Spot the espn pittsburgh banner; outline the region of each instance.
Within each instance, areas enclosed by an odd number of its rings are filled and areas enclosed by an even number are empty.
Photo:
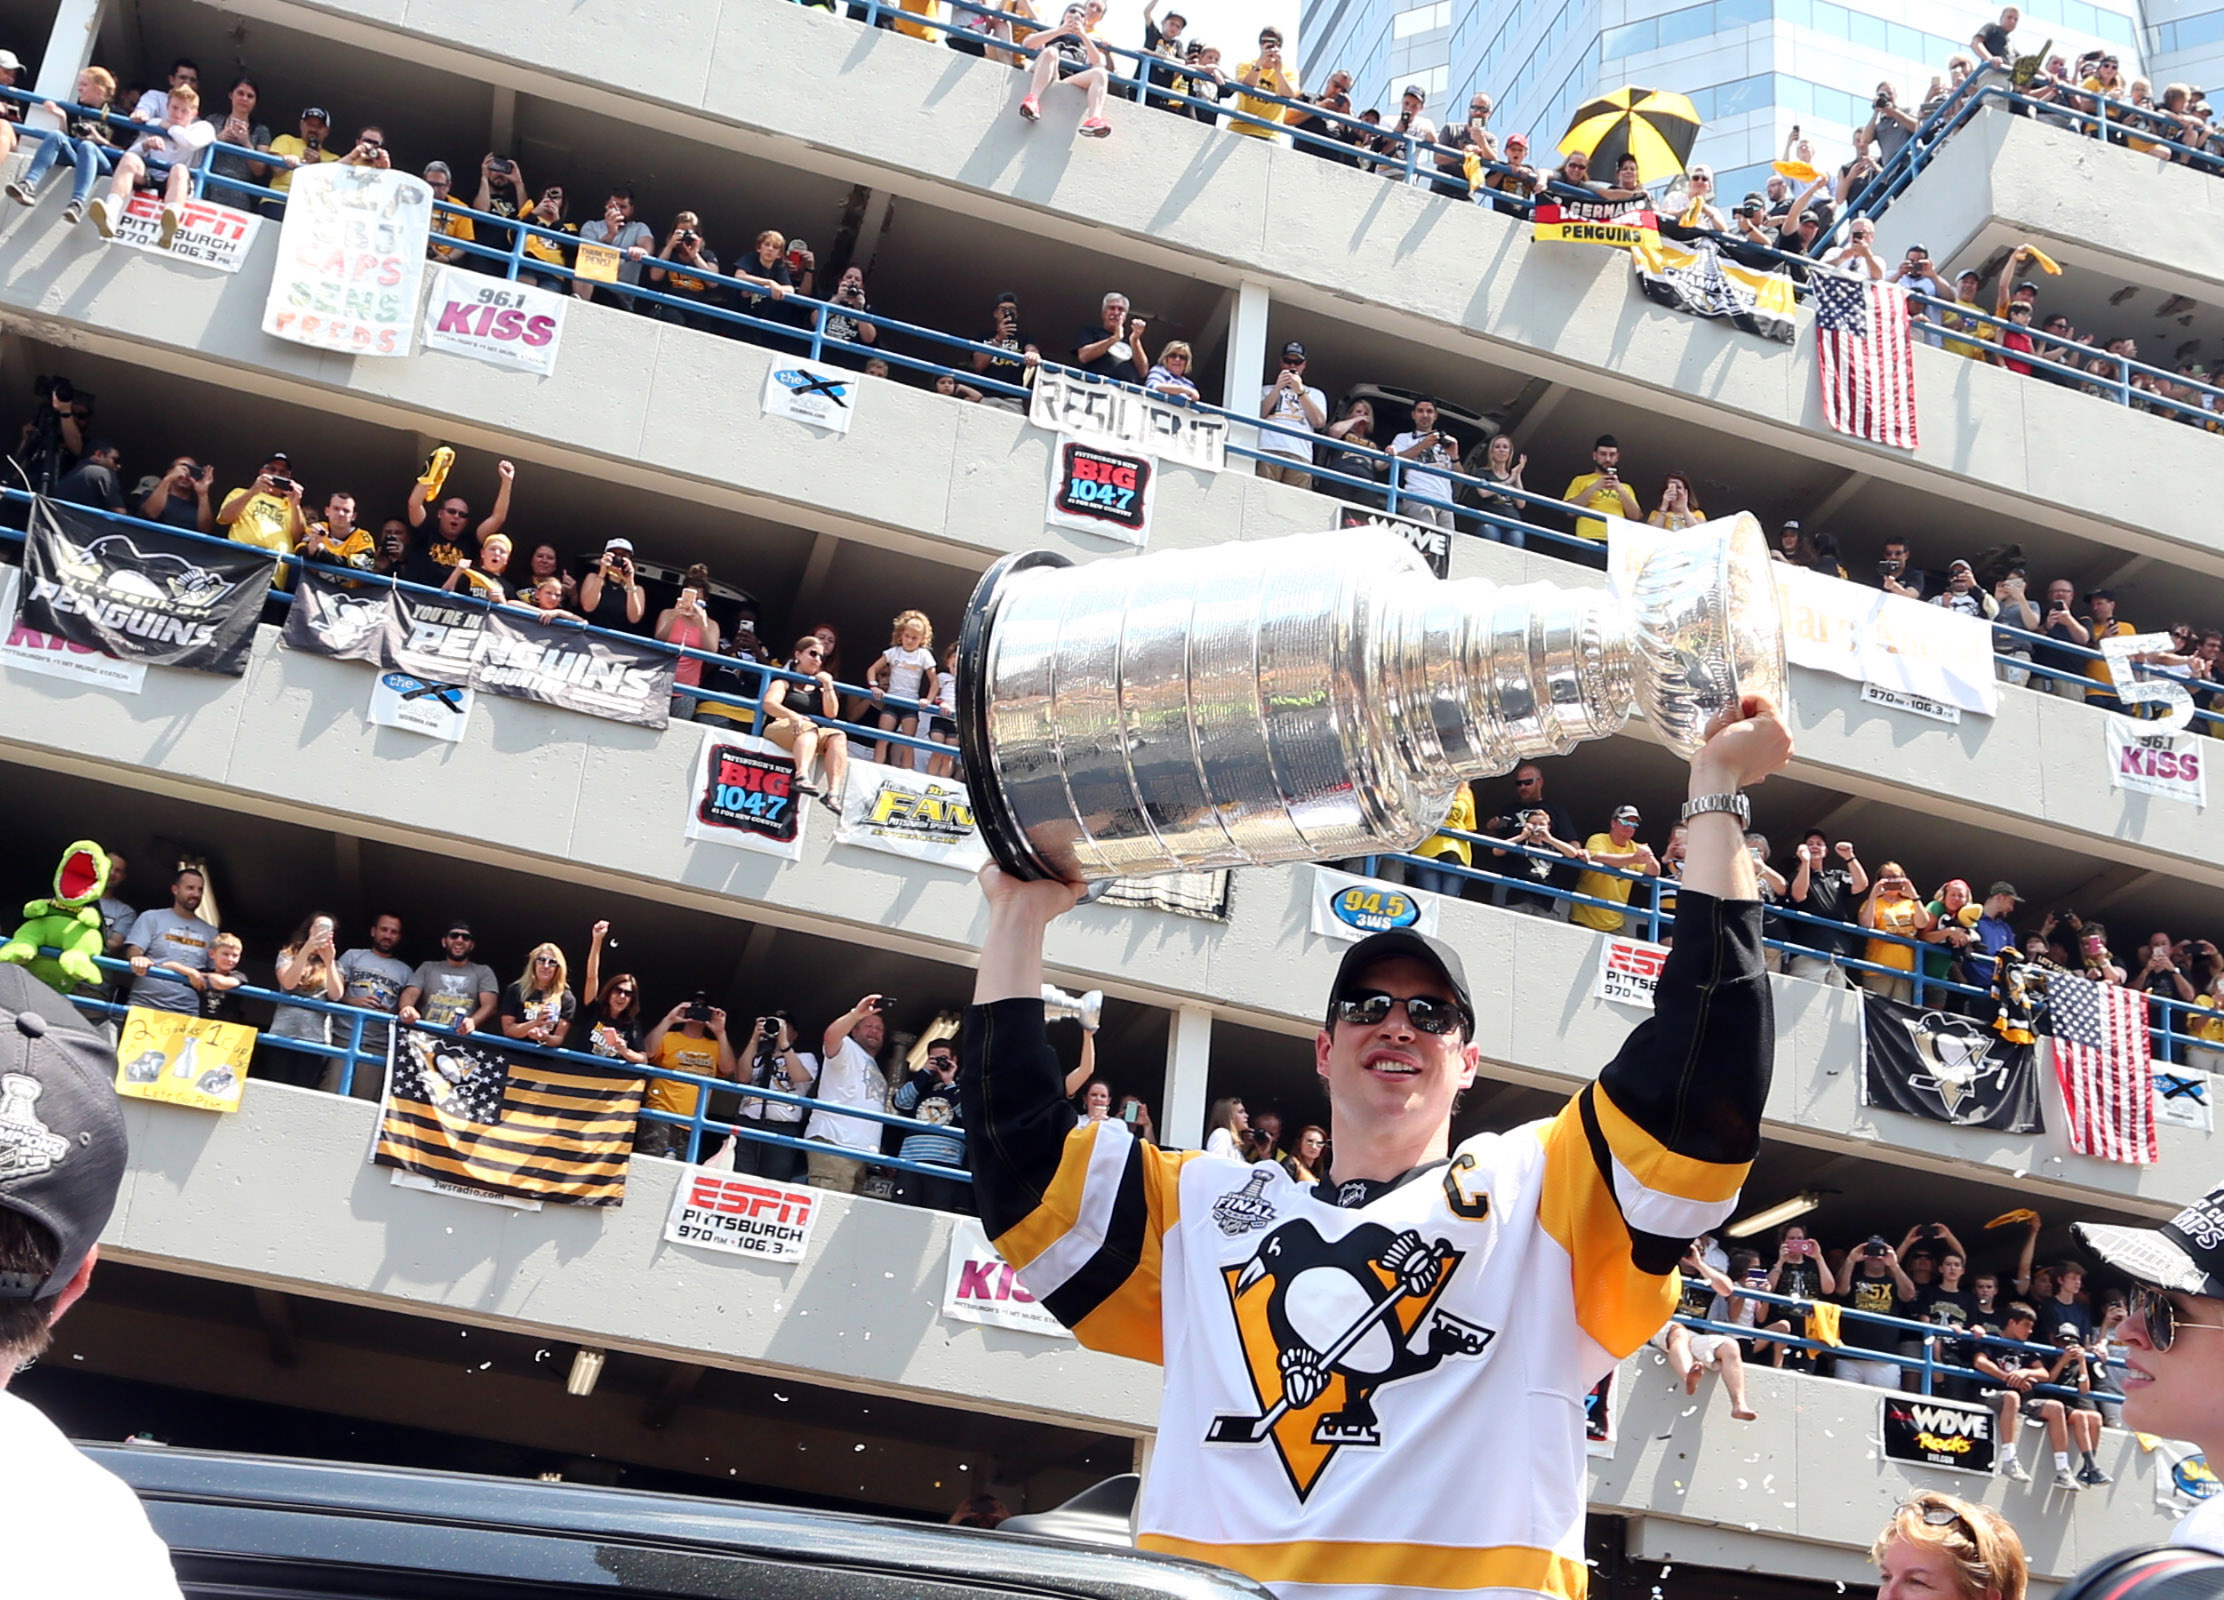
[[[379,1128],[372,1155],[373,1164],[502,1196],[589,1206],[615,1206],[623,1202],[635,1124],[645,1080],[572,1064],[518,1056],[448,1031],[397,1025],[393,1037]]]
[[[1618,248],[1647,248],[1659,246],[1658,217],[1649,209],[1634,209],[1620,202],[1541,201],[1534,208],[1532,238],[1538,241],[1579,243]]]
[[[1688,245],[1660,240],[1632,249],[1632,260],[1642,292],[1656,303],[1687,314],[1727,321],[1743,331],[1786,344],[1794,342],[1796,327],[1794,287],[1787,271],[1757,271],[1724,260],[1713,241],[1702,239]]]
[[[2020,1134],[2044,1132],[2035,1045],[2009,1043],[1992,1029],[1970,1018],[1900,1004],[1874,994],[1864,994],[1864,1104],[1955,1126],[1983,1127]]]
[[[63,503],[35,496],[30,510],[19,616],[22,626],[125,661],[242,676],[252,651],[253,631],[276,568],[275,557],[254,547],[213,543],[137,525],[118,526]]]
[[[282,637],[287,648],[375,665],[383,671],[408,673],[426,685],[449,684],[651,728],[666,727],[676,658],[647,645],[524,620],[523,613],[471,602],[434,600],[393,589],[355,587],[307,568],[301,576]]]

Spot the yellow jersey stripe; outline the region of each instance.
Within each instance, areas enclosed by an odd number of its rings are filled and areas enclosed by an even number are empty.
[[[1434,1544],[1315,1540],[1246,1544],[1217,1544],[1144,1531],[1136,1540],[1141,1548],[1224,1566],[1264,1583],[1298,1583],[1460,1591],[1487,1588],[1527,1589],[1567,1600],[1582,1600],[1588,1583],[1584,1562],[1543,1549],[1512,1545],[1476,1548]]]
[[[1079,1123],[1068,1132],[1056,1172],[1038,1205],[1025,1218],[994,1240],[998,1254],[1014,1268],[1025,1268],[1062,1238],[1079,1220],[1098,1133],[1110,1123]],[[1107,1194],[1102,1198],[1107,1208],[1114,1196]]]
[[[1164,1152],[1145,1145],[1141,1155],[1147,1214],[1138,1261],[1121,1284],[1073,1328],[1084,1347],[1159,1364],[1163,1363],[1162,1237],[1180,1222],[1179,1186],[1182,1166],[1202,1152]]]
[[[1571,1257],[1577,1324],[1618,1360],[1636,1351],[1669,1319],[1676,1301],[1673,1273],[1652,1274],[1639,1268],[1631,1255],[1634,1241],[1593,1155],[1577,1101],[1571,1101],[1539,1134],[1545,1146],[1545,1169],[1538,1201],[1538,1219],[1547,1234]]]
[[[1677,1199],[1722,1203],[1734,1201],[1749,1170],[1746,1163],[1712,1163],[1675,1153],[1638,1125],[1600,1087],[1592,1095],[1594,1113],[1614,1155],[1647,1190]]]

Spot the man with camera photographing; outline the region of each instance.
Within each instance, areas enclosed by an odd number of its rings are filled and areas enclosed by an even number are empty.
[[[1283,346],[1274,382],[1263,386],[1259,416],[1275,421],[1277,428],[1258,430],[1258,450],[1276,459],[1256,462],[1254,470],[1259,477],[1302,489],[1311,487],[1315,448],[1309,437],[1327,425],[1327,404],[1324,392],[1305,383],[1307,353],[1303,343],[1292,339]]]
[[[963,1127],[963,1113],[958,1085],[959,1045],[955,1035],[930,1041],[924,1065],[897,1088],[891,1108],[912,1118],[926,1130]],[[941,1178],[899,1169],[895,1175],[894,1198],[900,1202],[930,1209],[968,1214],[974,1210],[970,1180]],[[905,1132],[897,1153],[900,1159],[963,1169],[967,1166],[963,1141],[941,1131]]]
[[[1877,151],[1876,159],[1879,166],[1889,164],[1907,144],[1920,124],[1917,117],[1899,106],[1893,86],[1888,82],[1879,82],[1872,104],[1872,118],[1854,136],[1854,149],[1857,157],[1865,155],[1873,144]]]
[[[876,1058],[886,1039],[886,1015],[894,1006],[893,998],[870,993],[826,1027],[817,1096],[821,1108],[812,1114],[805,1136],[829,1148],[808,1153],[810,1186],[854,1194],[859,1190],[868,1162],[881,1151],[883,1124],[874,1119],[843,1115],[836,1107],[886,1112],[889,1086]]]
[[[1615,515],[1631,521],[1642,521],[1644,514],[1636,496],[1619,475],[1620,445],[1611,434],[1598,437],[1593,450],[1594,471],[1573,478],[1562,499],[1592,512]],[[1603,568],[1608,528],[1600,516],[1579,518],[1573,527],[1577,537],[1594,542],[1596,559],[1585,563]]]
[[[177,457],[140,503],[137,514],[145,519],[205,535],[214,533],[215,514],[210,492],[213,482],[213,466],[200,466],[189,456]]]
[[[796,1049],[797,1032],[784,1010],[754,1020],[746,1082],[755,1087],[808,1096],[818,1075],[818,1058]],[[733,1161],[734,1169],[780,1182],[798,1182],[805,1172],[805,1151],[744,1137],[737,1139]],[[737,1121],[788,1137],[800,1137],[808,1108],[800,1104],[743,1096]]]
[[[992,327],[983,342],[1002,354],[993,354],[988,349],[973,353],[974,372],[1008,384],[1025,385],[1042,358],[1039,346],[1022,331],[1017,294],[1007,291],[999,295],[992,309]],[[1024,415],[1026,402],[1014,397],[990,394],[983,403]]]
[[[1506,875],[1564,888],[1574,880],[1572,869],[1551,860],[1545,851],[1569,859],[1580,853],[1579,847],[1565,842],[1577,837],[1573,817],[1564,807],[1545,799],[1545,775],[1536,763],[1526,762],[1515,768],[1512,778],[1515,794],[1513,806],[1484,824],[1483,833],[1524,846],[1531,853],[1519,854],[1505,850],[1491,851],[1493,868]],[[1507,909],[1542,917],[1564,917],[1563,905],[1551,896],[1501,885],[1494,890],[1494,901]]]
[[[519,165],[512,159],[489,153],[482,158],[474,208],[482,212],[505,218],[516,218],[525,214],[527,191]],[[505,251],[511,249],[513,230],[489,228],[483,243],[493,249]],[[483,270],[499,276],[504,270],[499,262],[481,257],[476,264]]]
[[[1257,58],[1238,67],[1236,106],[1242,115],[1229,121],[1233,131],[1254,138],[1274,138],[1289,108],[1275,101],[1240,92],[1245,88],[1294,100],[1298,94],[1298,81],[1295,69],[1284,65],[1282,35],[1278,29],[1270,26],[1259,32]]]
[[[224,527],[229,539],[282,555],[292,553],[308,529],[302,507],[303,487],[292,475],[290,457],[282,450],[267,457],[253,484],[229,492],[216,514],[216,522]],[[272,586],[282,588],[290,582],[289,569],[282,564],[275,571]]]
[[[839,278],[826,319],[824,360],[851,370],[860,370],[878,340],[879,331],[876,325],[861,318],[870,308],[865,289],[862,268],[854,264],[846,267]]]
[[[636,572],[632,541],[621,536],[609,539],[599,561],[580,583],[579,609],[589,623],[620,632],[640,632],[646,609],[646,598]]]
[[[702,990],[671,1008],[648,1032],[641,1045],[649,1060],[659,1067],[700,1077],[739,1081],[739,1065],[727,1035],[726,1012],[710,1004]],[[679,1117],[693,1117],[702,1093],[700,1086],[652,1076],[646,1081],[643,1108]],[[681,1124],[643,1119],[638,1123],[633,1147],[636,1153],[684,1159],[691,1129]],[[725,1145],[726,1134],[706,1128],[698,1146],[697,1161],[706,1164]],[[758,1170],[741,1166],[745,1147],[752,1142],[744,1141],[736,1149],[735,1170]]]
[[[321,107],[311,106],[302,110],[298,123],[298,134],[283,134],[271,140],[267,151],[276,170],[266,180],[267,186],[283,195],[289,192],[294,173],[301,166],[337,161],[340,153],[327,148],[330,128],[330,114]],[[284,201],[267,199],[259,202],[259,210],[267,217],[275,219],[283,216]]]
[[[1904,539],[1894,538],[1886,541],[1882,557],[1876,564],[1876,586],[1888,593],[1910,600],[1924,600],[1926,591],[1935,587],[1930,574],[1912,565],[1908,544]]]
[[[670,262],[698,269],[701,275],[654,263],[647,267],[648,284],[673,296],[707,305],[717,303],[718,287],[712,280],[720,271],[718,258],[699,234],[699,219],[693,211],[679,211],[672,229],[655,253],[659,262]],[[712,320],[691,314],[675,306],[654,303],[651,309],[662,320],[711,332],[719,331]]]
[[[1873,1235],[1850,1254],[1837,1300],[1842,1306],[1855,1311],[1888,1316],[1906,1314],[1903,1305],[1915,1301],[1918,1289],[1901,1265],[1897,1250],[1881,1236]],[[1892,1361],[1844,1353],[1836,1358],[1832,1375],[1842,1380],[1897,1392],[1901,1382],[1899,1365]],[[1840,1346],[1844,1351],[1898,1354],[1899,1329],[1850,1316],[1842,1320]]]
[[[374,125],[362,130],[342,161],[350,166],[380,170],[391,170],[391,161],[382,129]]]
[[[653,231],[634,217],[634,196],[630,187],[620,185],[610,192],[601,216],[582,225],[578,234],[583,243],[602,245],[618,254],[616,282],[630,287],[639,284],[642,266],[654,243]],[[585,277],[574,277],[572,290],[578,298],[593,299],[601,285]],[[612,296],[621,309],[634,310],[637,303],[632,295],[613,290]]]

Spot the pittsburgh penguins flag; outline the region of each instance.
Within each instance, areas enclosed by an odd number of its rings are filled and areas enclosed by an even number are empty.
[[[272,555],[257,549],[99,518],[68,504],[37,496],[31,506],[25,555],[25,582],[19,608],[24,625],[123,660],[241,677],[247,669],[257,620],[277,565]]]
[[[1792,344],[1796,330],[1794,285],[1787,271],[1760,271],[1724,260],[1712,240],[1698,239],[1685,244],[1661,240],[1654,247],[1633,249],[1631,253],[1642,292],[1656,303],[1687,314],[1723,320],[1744,331],[1778,342]]]
[[[1985,1127],[2018,1134],[2044,1132],[2034,1045],[2012,1044],[1972,1018],[1900,1004],[1870,993],[1864,996],[1864,1057],[1863,1104],[1957,1126]]]
[[[504,1196],[590,1206],[616,1206],[623,1201],[634,1129],[644,1088],[644,1079],[545,1057],[517,1054],[442,1030],[408,1026],[393,1029],[392,1052],[373,1163]]]

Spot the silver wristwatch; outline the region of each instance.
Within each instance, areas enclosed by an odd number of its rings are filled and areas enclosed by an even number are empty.
[[[1710,813],[1726,813],[1734,816],[1742,830],[1750,828],[1751,814],[1749,801],[1742,792],[1730,791],[1698,796],[1686,801],[1680,810],[1679,820],[1687,823],[1697,816]]]

